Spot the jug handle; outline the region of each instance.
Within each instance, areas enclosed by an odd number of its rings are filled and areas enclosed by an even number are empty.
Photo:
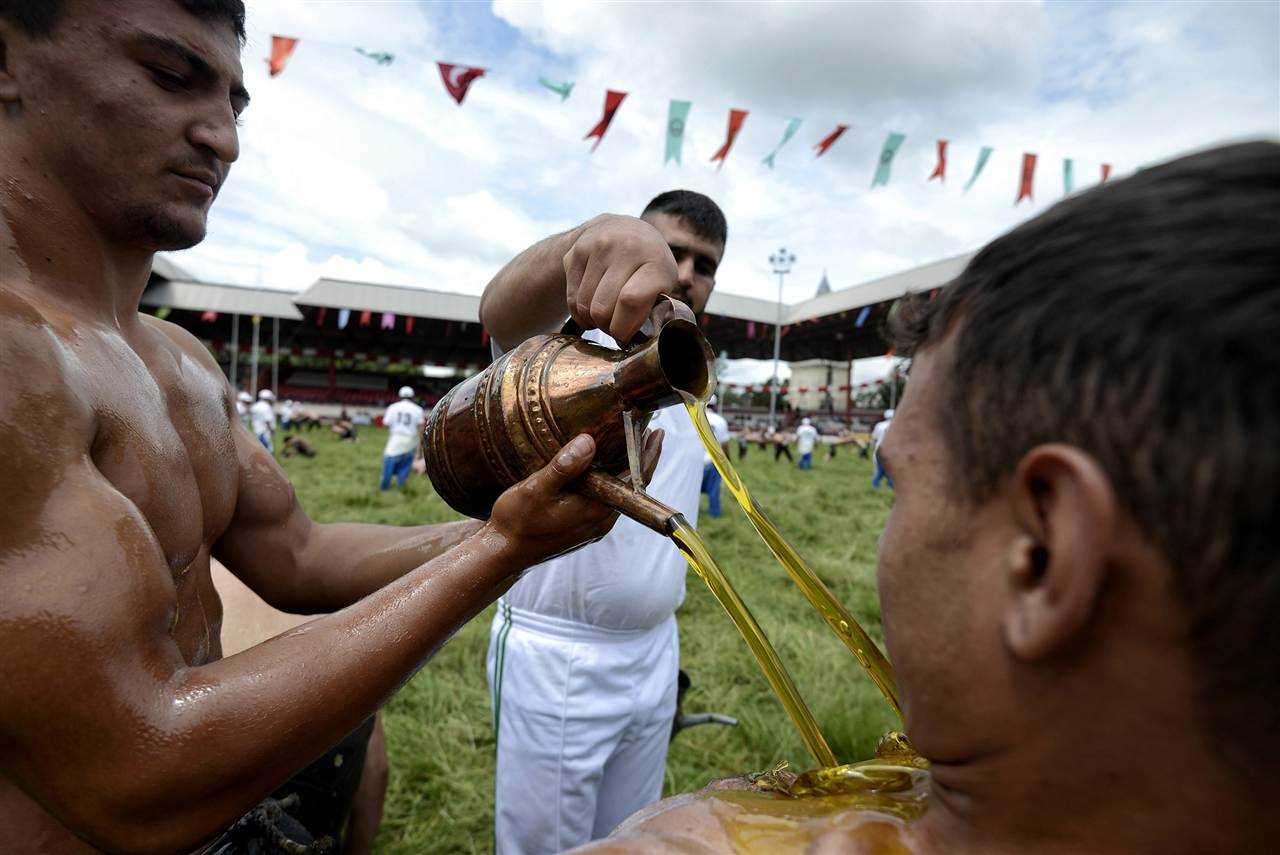
[[[658,331],[669,321],[678,318],[683,319],[696,324],[696,316],[688,305],[664,293],[658,299],[644,324],[628,346],[639,344],[657,335]],[[584,331],[571,316],[561,329],[561,334],[580,336]]]
[[[669,535],[674,529],[674,520],[679,513],[615,477],[599,471],[591,471],[576,482],[572,488],[581,495],[601,503],[621,513],[664,536]]]

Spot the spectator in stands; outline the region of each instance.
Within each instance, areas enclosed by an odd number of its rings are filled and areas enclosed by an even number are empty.
[[[703,473],[700,491],[708,496],[708,514],[716,518],[722,516],[720,498],[722,478],[713,461],[711,455],[704,448],[703,461]],[[715,439],[727,458],[729,454],[730,431],[726,419],[716,411],[717,399],[713,395],[707,406],[706,415]]]
[[[627,815],[660,795],[676,706],[679,656],[675,612],[683,600],[687,566],[671,542],[624,516],[607,537],[525,574],[502,599],[491,632],[488,668],[497,728],[496,845],[498,855],[551,853],[605,835]],[[690,191],[671,191],[653,199],[638,219],[607,214],[532,246],[505,267],[487,287],[479,310],[497,355],[532,336],[560,329],[569,314],[590,340],[610,347],[630,341],[662,294],[669,294],[702,314],[713,289],[728,232],[723,212],[710,198]],[[696,524],[704,449],[682,406],[656,412],[651,424],[666,434],[649,492]]]
[[[273,436],[276,430],[276,416],[273,404],[275,397],[273,392],[269,389],[263,389],[258,392],[258,399],[250,409],[250,415],[253,433],[268,451],[274,453]]]
[[[804,417],[796,432],[797,450],[800,456],[797,468],[809,471],[812,467],[812,454],[818,435],[818,431],[812,424],[810,418]]]
[[[890,489],[894,487],[893,480],[884,469],[878,451],[890,426],[895,413],[894,409],[887,409],[884,413],[884,419],[873,427],[870,444],[871,454],[874,460],[875,470],[871,483],[872,488],[877,490],[882,480],[886,480]]]
[[[414,391],[410,386],[402,386],[399,391],[399,400],[388,407],[383,417],[383,423],[390,431],[384,454],[380,490],[388,490],[394,475],[400,489],[404,487],[410,473],[425,417],[425,411],[413,401]]]

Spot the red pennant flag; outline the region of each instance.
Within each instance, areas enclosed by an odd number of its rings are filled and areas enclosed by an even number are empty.
[[[366,310],[361,313],[359,320],[359,326],[366,327],[371,324],[372,317],[372,313],[370,310]]]
[[[1101,181],[1104,182],[1108,180],[1111,174],[1112,168],[1111,164],[1103,163],[1101,166]]]
[[[204,311],[201,315],[201,321],[205,323],[212,323],[216,321],[218,313],[215,311]]]
[[[323,327],[327,314],[327,307],[320,307],[316,317],[316,327]]]
[[[827,136],[815,145],[816,152],[815,157],[821,157],[843,134],[849,127],[847,124],[838,124],[834,130]]]
[[[437,62],[444,85],[450,96],[461,106],[470,86],[475,79],[484,76],[486,70],[484,68],[461,66],[449,63]]]
[[[622,102],[627,97],[627,93],[608,89],[605,96],[604,109],[601,120],[589,131],[583,140],[595,137],[596,141],[591,150],[593,153],[601,142]]]
[[[944,139],[938,139],[937,144],[938,162],[928,180],[939,179],[945,183],[945,179],[946,163],[948,140]]]
[[[726,141],[710,160],[714,162],[719,162],[718,168],[722,167],[731,147],[747,116],[749,111],[734,109],[730,109]]]
[[[489,342],[490,336],[487,329],[482,329],[482,346],[488,346]]]
[[[1021,202],[1023,198],[1033,199],[1032,188],[1033,190],[1033,181],[1037,158],[1037,154],[1024,153],[1019,193],[1015,201],[1015,205]]]
[[[274,77],[282,73],[298,42],[297,38],[272,35],[271,57],[266,60],[269,68],[269,76]]]
[[[411,334],[413,331],[415,318],[412,316],[406,316],[406,320],[405,329],[406,334]]]

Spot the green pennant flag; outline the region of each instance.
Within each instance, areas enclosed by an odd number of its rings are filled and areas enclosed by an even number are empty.
[[[1074,187],[1073,164],[1073,159],[1064,159],[1063,164],[1064,195],[1068,195],[1072,192]]]
[[[379,66],[386,66],[391,64],[394,60],[394,55],[388,52],[382,52],[370,51],[360,47],[356,47],[355,51],[365,57],[374,60]]]
[[[981,148],[973,173],[963,189],[965,193],[971,188],[984,168],[993,150],[992,147],[986,146]]]
[[[574,81],[568,81],[557,83],[541,76],[537,79],[542,86],[560,95],[562,103],[567,100],[574,86]]]
[[[172,310],[171,306],[163,306],[158,308],[154,316],[158,319],[163,320],[168,317]]]
[[[690,101],[671,100],[669,108],[664,165],[673,159],[680,165],[686,122],[691,106]]]
[[[889,134],[880,153],[878,164],[871,187],[887,185],[890,177],[891,164],[905,138],[904,134],[894,132]]]
[[[793,118],[789,120],[782,137],[775,147],[761,162],[773,170],[775,158],[782,147],[791,139],[798,129],[801,124],[801,119],[797,118]]]

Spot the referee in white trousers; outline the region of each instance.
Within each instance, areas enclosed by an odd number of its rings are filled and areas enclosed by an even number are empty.
[[[684,598],[686,563],[670,541],[624,516],[604,539],[529,570],[498,602],[487,660],[497,738],[495,838],[498,855],[542,855],[561,851],[607,835],[627,816],[661,797],[668,743],[674,718],[679,657],[675,612]],[[536,335],[557,331],[571,315],[593,341],[610,346],[630,341],[662,294],[670,294],[701,314],[712,291],[728,233],[723,213],[709,197],[680,189],[657,196],[638,218],[604,215],[532,246],[507,265],[486,288],[480,314],[497,355]],[[657,412],[650,426],[664,430],[662,453],[647,490],[696,525],[704,455],[696,432],[681,406]]]

